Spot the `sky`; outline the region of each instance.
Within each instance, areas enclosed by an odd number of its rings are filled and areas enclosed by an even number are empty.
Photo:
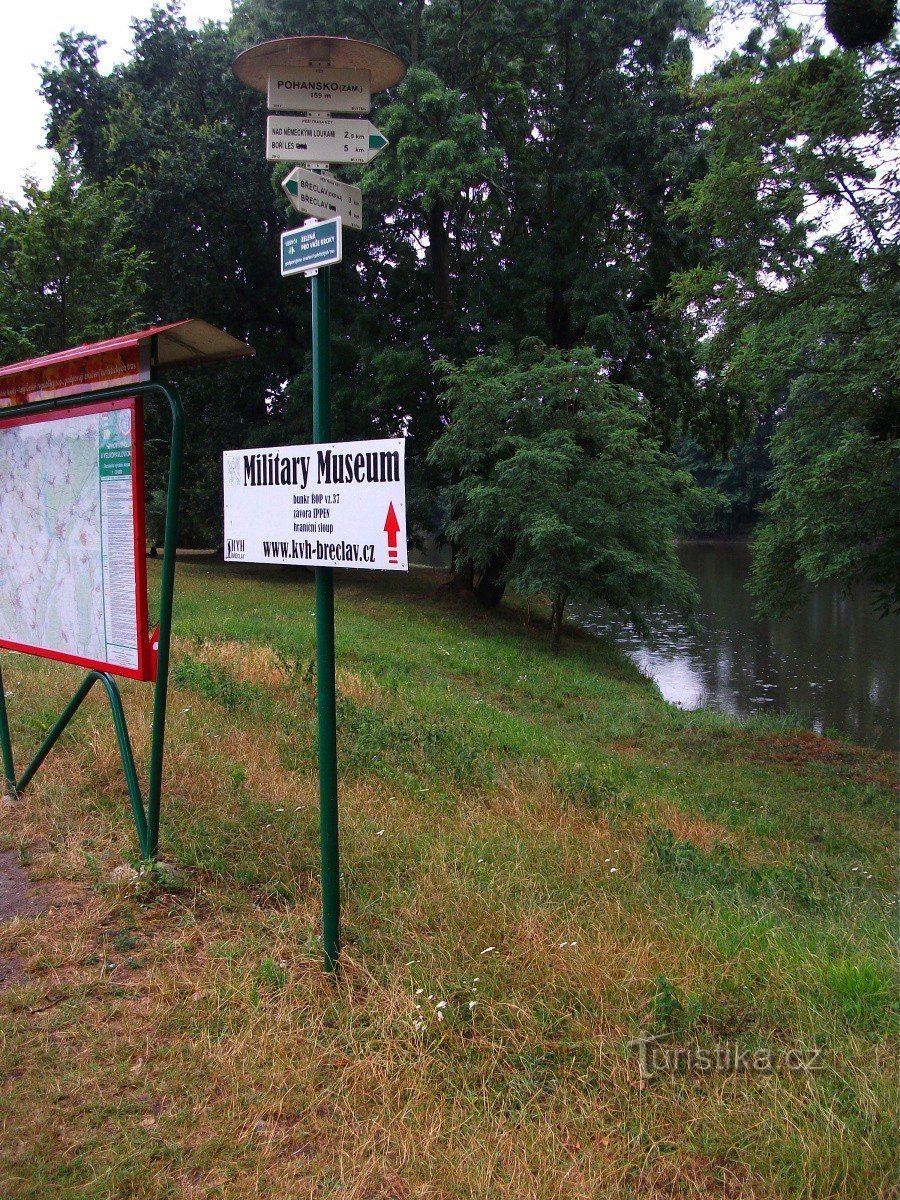
[[[53,58],[56,40],[61,32],[72,30],[97,35],[107,43],[101,50],[100,67],[105,74],[125,59],[132,44],[131,20],[148,16],[155,0],[6,0],[3,16],[3,36],[0,40],[0,111],[3,115],[0,161],[0,195],[20,201],[25,174],[34,175],[43,186],[49,184],[52,172],[52,153],[42,149],[47,108],[38,92],[41,65]],[[184,0],[183,11],[189,26],[196,27],[205,19],[224,21],[231,17],[231,0]]]

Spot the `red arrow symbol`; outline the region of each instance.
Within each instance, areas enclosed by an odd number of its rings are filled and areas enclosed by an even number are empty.
[[[384,530],[387,534],[388,540],[388,553],[390,562],[398,562],[397,536],[400,526],[392,502],[390,502],[385,524]]]

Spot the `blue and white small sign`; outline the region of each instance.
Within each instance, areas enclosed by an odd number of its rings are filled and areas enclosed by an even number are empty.
[[[339,263],[342,259],[342,223],[340,217],[334,217],[326,220],[309,223],[301,228],[281,233],[281,276],[312,271]]]

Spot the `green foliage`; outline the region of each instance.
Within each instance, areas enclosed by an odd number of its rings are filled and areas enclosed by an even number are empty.
[[[348,771],[373,772],[391,778],[404,778],[415,772],[423,774],[432,786],[464,785],[474,793],[484,788],[491,780],[493,772],[491,763],[478,745],[461,735],[457,729],[440,720],[399,715],[366,705],[359,705],[342,695],[338,699],[338,723],[340,731],[340,758]]]
[[[897,0],[825,0],[825,19],[827,28],[838,43],[845,49],[860,49],[871,46],[889,37],[897,18]]]
[[[824,278],[812,282],[820,297],[816,304],[820,343],[808,350],[809,368],[792,383],[785,415],[771,443],[774,466],[771,498],[763,508],[770,520],[755,537],[754,590],[766,608],[779,613],[798,601],[810,584],[835,577],[850,586],[864,581],[873,584],[881,611],[900,608],[900,523],[897,518],[897,497],[900,492],[900,420],[897,407],[897,383],[900,378],[900,253],[886,249],[868,254],[864,262],[830,262]],[[830,294],[821,295],[821,287],[830,287]]]
[[[135,244],[145,260],[142,318],[161,322],[200,316],[250,341],[257,353],[253,361],[178,374],[188,425],[183,490],[182,544],[215,545],[221,536],[221,449],[242,445],[267,416],[266,403],[304,365],[306,338],[295,327],[290,299],[283,307],[277,265],[279,220],[260,140],[265,101],[237,83],[229,69],[236,50],[223,27],[207,23],[200,31],[190,30],[174,5],[134,22],[134,47],[127,62],[106,77],[99,73],[96,37],[62,34],[56,60],[44,67],[42,92],[49,104],[48,139],[72,138],[78,170],[88,184],[105,189],[127,187],[128,214]],[[165,478],[168,416],[148,407],[148,471],[151,495]],[[124,332],[140,322],[109,305],[105,332]],[[117,288],[121,272],[107,264],[107,275]],[[103,287],[92,288],[99,303],[105,300]]]
[[[271,991],[279,991],[284,988],[287,981],[287,973],[283,965],[270,957],[266,957],[261,963],[256,973],[256,980],[257,984]]]
[[[566,353],[529,341],[516,354],[506,353],[474,359],[460,367],[444,366],[444,396],[452,419],[430,454],[449,481],[447,493],[451,518],[446,532],[459,557],[468,561],[477,575],[492,577],[501,587],[511,583],[525,596],[548,595],[554,604],[553,635],[557,646],[565,604],[571,598],[604,602],[643,627],[650,607],[664,602],[688,611],[693,601],[693,588],[678,563],[674,547],[674,531],[688,524],[704,497],[687,473],[671,466],[650,429],[645,407],[634,392],[609,380],[609,368],[587,347]]]
[[[845,906],[848,898],[847,888],[835,879],[826,862],[803,859],[791,864],[778,863],[771,866],[751,865],[729,845],[720,842],[705,852],[688,839],[676,839],[670,829],[653,824],[645,829],[645,845],[663,877],[668,876],[674,881],[679,892],[685,895],[714,892],[739,898],[754,904],[766,903],[783,904],[795,909],[807,910],[816,906]]]
[[[569,766],[561,773],[558,788],[561,795],[570,804],[599,812],[616,813],[632,811],[634,804],[632,798],[614,783],[609,770],[598,771],[582,763],[576,763]]]
[[[207,544],[218,539],[219,451],[225,447],[309,439],[309,314],[305,288],[277,276],[277,235],[296,219],[261,151],[264,99],[235,81],[229,67],[234,54],[255,42],[307,30],[372,40],[398,52],[410,68],[403,84],[377,99],[373,116],[392,143],[370,168],[342,170],[364,190],[365,229],[345,237],[345,265],[332,292],[334,437],[407,436],[411,519],[424,527],[434,525],[438,478],[426,455],[447,417],[431,366],[440,356],[456,363],[528,335],[565,348],[588,343],[609,359],[615,380],[635,388],[648,403],[648,416],[667,438],[685,421],[709,426],[722,418],[699,405],[691,331],[656,305],[674,271],[694,264],[699,241],[667,209],[701,170],[696,115],[685,85],[689,75],[688,31],[703,31],[707,12],[694,0],[617,0],[600,8],[587,0],[505,0],[479,5],[373,0],[241,0],[229,25],[190,30],[174,4],[134,22],[134,50],[110,76],[99,74],[96,37],[71,33],[59,38],[57,60],[44,68],[43,93],[50,106],[48,137],[70,130],[85,177],[97,183],[131,177],[137,245],[154,256],[148,276],[147,316],[164,319],[199,315],[247,337],[257,351],[254,362],[182,379],[189,422],[183,539]],[[153,454],[148,466],[155,487],[163,471]]]
[[[222,667],[197,659],[181,658],[174,665],[172,672],[172,681],[176,687],[193,691],[229,710],[251,707],[258,698],[256,689],[250,685],[236,680]]]
[[[679,464],[689,471],[699,485],[716,491],[722,501],[709,512],[706,518],[695,525],[695,532],[705,535],[741,533],[750,529],[761,517],[762,506],[769,493],[769,480],[772,468],[769,442],[778,420],[776,412],[755,422],[750,436],[740,442],[723,458],[708,451],[695,438],[687,437],[679,440],[674,448]]]
[[[652,1008],[654,1023],[663,1032],[673,1032],[682,1027],[685,1014],[685,1006],[680,997],[678,987],[661,974],[655,977],[654,982],[655,991],[652,1002]]]
[[[131,208],[133,189],[125,179],[103,184],[85,181],[69,151],[59,150],[52,184],[45,191],[32,181],[26,184],[23,203],[0,202],[0,354],[4,363],[61,349],[80,342],[98,340],[133,328],[140,323],[151,255],[134,247],[135,232]]]
[[[744,48],[698,84],[698,98],[709,121],[709,170],[675,210],[710,238],[707,262],[674,278],[673,295],[705,344],[705,368],[727,393],[736,413],[775,412],[781,417],[770,445],[775,471],[766,512],[770,522],[757,539],[755,586],[762,605],[778,613],[796,602],[806,588],[824,579],[875,583],[883,609],[897,604],[900,554],[896,516],[897,389],[900,324],[897,281],[900,262],[894,236],[900,218],[896,142],[900,126],[896,97],[897,43],[868,58],[838,51],[829,53],[797,31],[778,26],[768,39],[757,29]]]

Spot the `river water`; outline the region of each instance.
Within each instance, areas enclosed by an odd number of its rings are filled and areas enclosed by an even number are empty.
[[[900,690],[900,617],[876,618],[869,593],[860,591],[846,597],[836,585],[821,586],[794,614],[777,620],[757,620],[746,586],[749,570],[749,550],[745,541],[687,542],[679,548],[682,564],[693,575],[700,597],[700,633],[689,632],[676,614],[664,611],[656,621],[652,638],[640,639],[625,622],[605,610],[582,610],[573,614],[587,629],[610,637],[656,682],[666,700],[686,708],[708,707],[743,716],[758,712],[789,712],[819,733],[835,729],[864,744],[896,750],[900,736],[897,695]]]

